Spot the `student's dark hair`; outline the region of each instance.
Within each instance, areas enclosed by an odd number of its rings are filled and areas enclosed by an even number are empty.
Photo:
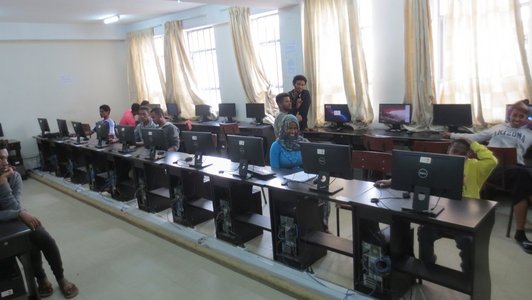
[[[0,150],[5,149],[7,149],[8,145],[8,140],[4,139],[0,139]]]
[[[277,104],[280,104],[283,100],[285,97],[289,97],[291,96],[287,93],[280,93],[276,96],[276,100]]]
[[[293,77],[292,84],[295,85],[297,81],[300,81],[301,80],[305,82],[306,85],[307,81],[307,80],[305,76],[301,75],[297,75]]]
[[[524,114],[528,114],[529,112],[529,108],[526,102],[525,103],[526,98],[525,100],[521,100],[517,102],[512,105],[512,111],[515,110],[516,110]]]
[[[151,112],[152,113],[154,113],[160,116],[164,116],[164,114],[163,110],[159,107],[156,107],[152,109]]]
[[[139,107],[139,112],[140,110],[147,111],[149,114],[150,112],[150,107],[148,106],[142,105]]]
[[[147,100],[143,100],[140,104],[141,106],[145,106],[149,105],[149,101]]]
[[[456,139],[451,142],[451,146],[453,144],[461,145],[467,148],[468,149],[470,149],[470,144],[466,139],[460,138],[458,139]]]
[[[133,103],[131,106],[131,110],[133,114],[134,115],[138,114],[140,106],[138,103]]]
[[[103,106],[102,104],[99,108],[99,109],[104,111],[106,112],[110,112],[111,110],[110,106],[105,104]]]

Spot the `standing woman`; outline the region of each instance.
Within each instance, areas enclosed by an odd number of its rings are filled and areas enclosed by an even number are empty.
[[[299,142],[309,141],[308,140],[299,135],[299,126],[297,118],[291,114],[284,116],[282,125],[279,132],[279,136],[276,141],[272,143],[270,150],[270,164],[273,169],[280,169],[278,168],[289,169],[302,166],[302,160]]]
[[[305,89],[307,82],[306,76],[301,75],[296,75],[293,79],[292,84],[293,82],[294,89],[289,92],[292,104],[292,108],[289,113],[295,116],[299,122],[299,126],[301,131],[308,130],[308,112],[310,107],[311,101],[311,97],[309,91]]]

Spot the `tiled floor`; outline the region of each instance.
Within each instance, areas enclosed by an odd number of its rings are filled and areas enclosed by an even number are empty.
[[[41,218],[45,225],[57,240],[63,254],[67,276],[79,286],[81,291],[79,299],[282,299],[290,297],[249,278],[192,253],[160,238],[84,204],[73,198],[31,179],[24,182],[24,206]],[[492,281],[492,299],[527,299],[532,291],[529,281],[532,264],[532,256],[525,254],[512,240],[504,236],[509,208],[507,203],[502,203],[498,210],[490,247],[490,265]],[[352,261],[347,257],[330,252],[313,265],[314,276],[347,288],[352,288]],[[468,299],[466,295],[425,282],[413,287],[404,297],[408,299]],[[439,263],[459,269],[458,252],[454,245],[454,241],[442,239],[435,244]],[[246,250],[271,259],[271,234],[266,233],[245,244]],[[347,211],[341,211],[342,236],[350,238],[350,217]],[[214,223],[210,221],[196,226],[196,230],[209,236],[214,236]],[[164,220],[171,220],[166,211],[158,215]],[[331,214],[330,224],[336,224],[334,210]],[[61,294],[57,293],[50,299],[62,299]],[[268,209],[266,205],[263,210],[267,215]]]

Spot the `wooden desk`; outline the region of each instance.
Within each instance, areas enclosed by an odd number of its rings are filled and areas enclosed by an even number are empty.
[[[0,260],[6,258],[17,256],[19,259],[24,269],[25,279],[27,283],[29,299],[40,299],[36,286],[33,269],[31,264],[30,255],[31,243],[29,239],[29,235],[31,231],[25,224],[17,220],[18,221],[0,222]]]

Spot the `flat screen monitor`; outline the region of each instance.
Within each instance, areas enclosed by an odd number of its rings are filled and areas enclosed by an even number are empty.
[[[220,103],[219,106],[219,116],[222,117],[226,117],[227,119],[227,123],[232,123],[234,122],[233,117],[237,116],[236,115],[236,104],[234,103]]]
[[[265,111],[264,104],[262,103],[246,103],[246,117],[249,118],[254,118],[256,124],[263,124],[263,119],[265,116]]]
[[[48,122],[46,118],[38,118],[38,122],[40,127],[41,132],[41,136],[44,137],[47,132],[50,133],[50,128]]]
[[[238,176],[242,178],[249,178],[248,169],[249,164],[253,165],[264,166],[265,164],[263,141],[261,137],[234,135],[227,135],[228,151],[230,160],[233,162],[239,162],[239,167]]]
[[[3,137],[4,135],[1,123],[0,124],[0,137]]]
[[[397,131],[401,130],[401,124],[410,124],[411,120],[411,104],[379,104],[379,123],[385,124],[390,126],[389,130],[393,131]]]
[[[437,125],[448,126],[448,130],[452,132],[457,132],[460,126],[472,126],[472,115],[471,104],[433,104],[433,119],[432,124]]]
[[[199,122],[204,122],[208,121],[208,117],[210,114],[210,107],[209,105],[201,104],[197,104],[199,105],[195,105],[195,115],[199,117]]]
[[[161,150],[165,151],[169,148],[168,141],[166,135],[162,129],[158,128],[142,128],[141,131],[142,138],[144,143],[144,147],[150,150],[149,159],[154,161],[157,157],[157,150]]]
[[[123,153],[129,153],[135,151],[132,149],[130,149],[130,146],[134,146],[136,143],[134,131],[135,127],[131,126],[119,125],[117,125],[115,130],[120,143],[122,144],[122,149],[118,152]]]
[[[326,122],[331,122],[336,123],[336,129],[340,129],[344,127],[344,123],[351,122],[351,115],[347,104],[324,104],[324,117]]]
[[[62,119],[57,119],[57,123],[60,135],[63,137],[69,137],[70,135],[67,124],[66,120]]]
[[[81,143],[81,139],[82,137],[85,141],[86,140],[88,139],[86,135],[85,134],[82,123],[80,122],[72,121],[71,123],[77,138],[76,144],[80,144]]]
[[[178,109],[178,107],[176,103],[168,102],[166,103],[167,111],[168,116],[170,116],[172,120],[177,120],[179,114]]]
[[[213,134],[209,132],[202,132],[186,131],[182,131],[181,134],[183,139],[186,152],[190,154],[194,154],[194,162],[190,166],[198,168],[203,168],[209,165],[203,164],[203,155],[206,154],[206,155],[215,153],[215,147],[213,139]]]
[[[147,104],[147,105],[150,109],[150,111],[155,108],[159,108],[161,107],[160,104]]]
[[[398,150],[392,150],[392,183],[391,188],[414,193],[412,207],[405,207],[404,210],[412,210],[418,212],[426,212],[437,216],[443,209],[435,206],[429,208],[430,196],[443,197],[453,199],[461,199],[462,195],[464,172],[464,157],[443,154]]]
[[[343,189],[341,187],[335,187],[330,185],[330,177],[337,177],[347,179],[353,179],[353,171],[351,161],[351,146],[346,145],[323,143],[301,142],[302,167],[305,173],[318,174],[318,179],[316,180],[317,186],[316,188],[312,187],[310,189],[314,191],[331,194],[335,193]]]
[[[108,142],[109,134],[109,123],[107,122],[100,121],[96,123],[96,128],[95,126],[98,143],[96,147],[96,148],[100,148],[104,147],[103,142],[107,143]]]

